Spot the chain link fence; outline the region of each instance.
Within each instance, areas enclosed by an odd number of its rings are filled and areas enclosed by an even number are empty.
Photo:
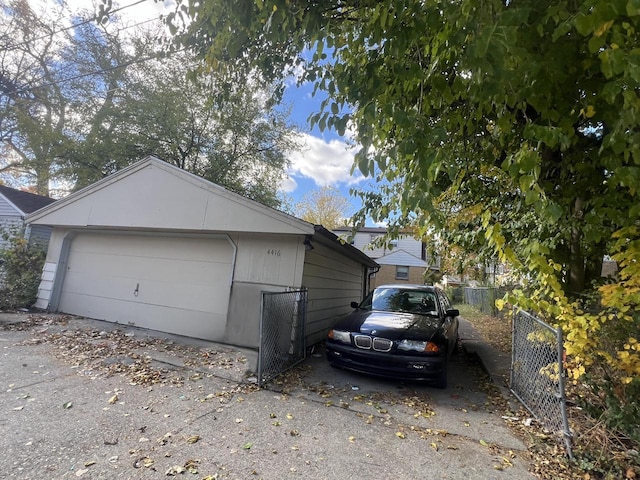
[[[564,389],[563,344],[561,328],[555,329],[539,319],[521,310],[514,311],[511,379],[510,383],[511,391],[524,405],[549,431],[563,437],[569,457],[572,457],[571,438],[568,422]]]
[[[494,287],[464,287],[464,302],[474,306],[480,310],[480,312],[488,315],[497,316],[497,309],[495,303],[497,296],[497,289]]]
[[[307,299],[307,290],[298,290],[285,292],[262,292],[262,301],[260,331],[260,342],[258,360],[258,385],[261,386],[301,361],[305,359],[305,339],[304,330]]]

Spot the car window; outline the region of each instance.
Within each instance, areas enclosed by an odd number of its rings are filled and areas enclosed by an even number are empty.
[[[437,299],[433,291],[407,290],[393,288],[377,288],[362,303],[360,309],[371,309],[385,311],[397,311],[422,314],[437,315]]]

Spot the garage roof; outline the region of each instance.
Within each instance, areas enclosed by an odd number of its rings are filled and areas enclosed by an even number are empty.
[[[241,196],[222,187],[167,163],[152,155],[26,217],[26,221],[31,224],[73,228],[103,228],[227,232],[247,232],[284,234],[304,234],[311,235],[315,232],[314,225]]]

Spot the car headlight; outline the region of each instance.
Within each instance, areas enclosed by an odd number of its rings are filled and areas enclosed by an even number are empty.
[[[441,350],[435,343],[427,341],[411,340],[405,340],[400,341],[397,346],[398,350],[411,351],[424,352],[433,353],[437,353]]]
[[[333,330],[333,329],[329,331],[328,337],[333,340],[336,341],[343,343],[349,344],[351,343],[351,339],[350,332],[345,331],[335,330]]]

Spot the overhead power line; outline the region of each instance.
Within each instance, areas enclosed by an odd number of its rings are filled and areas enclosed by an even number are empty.
[[[17,48],[28,44],[37,41],[52,37],[58,34],[98,20],[106,15],[117,13],[150,0],[138,0],[131,4],[111,10],[102,15],[95,15],[92,17],[77,23],[71,25],[67,27],[64,27],[47,34],[6,47],[8,51],[17,49]]]
[[[114,66],[68,77],[57,80],[44,83],[34,86],[24,87],[13,91],[12,94],[18,94],[37,89],[55,85],[63,84],[75,80],[91,76],[103,74],[120,68],[124,68],[131,65],[157,59],[164,55],[179,53],[188,49],[185,46],[184,48],[173,51],[169,53],[165,52],[132,59],[130,60]]]

